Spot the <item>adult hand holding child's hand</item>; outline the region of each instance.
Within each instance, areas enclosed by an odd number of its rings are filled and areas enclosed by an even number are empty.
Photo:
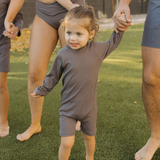
[[[6,30],[3,32],[3,35],[9,38],[14,39],[16,38],[19,31],[18,27],[15,27],[13,23],[6,22],[5,25]]]
[[[118,32],[118,30],[123,31],[127,30],[127,29],[131,24],[132,21],[131,18],[129,6],[126,4],[120,3],[114,14],[112,18],[114,22],[114,29],[116,32],[117,34]],[[125,14],[125,20],[124,22],[124,18],[121,18],[121,16],[124,17]]]

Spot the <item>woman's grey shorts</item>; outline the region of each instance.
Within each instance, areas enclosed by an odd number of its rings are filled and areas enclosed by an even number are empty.
[[[9,72],[10,70],[10,47],[9,47],[5,49],[1,49],[0,47],[0,72]]]
[[[68,11],[62,6],[57,2],[52,3],[48,4],[47,3],[43,3],[38,0],[36,6],[36,12],[37,16],[44,20],[46,22],[54,28],[58,30],[58,29],[60,25],[60,20],[62,20],[64,18]],[[84,0],[71,0],[71,2],[75,4],[84,5]]]
[[[160,0],[150,0],[148,4],[147,18],[146,19],[144,29],[142,41],[142,46],[145,46],[155,48],[160,48]]]

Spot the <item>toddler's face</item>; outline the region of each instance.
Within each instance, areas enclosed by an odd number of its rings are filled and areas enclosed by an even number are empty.
[[[91,36],[86,28],[84,28],[84,25],[87,23],[89,23],[89,19],[73,19],[75,18],[71,19],[68,23],[68,24],[65,28],[65,39],[67,44],[73,49],[79,49],[83,47],[87,44],[88,41]]]

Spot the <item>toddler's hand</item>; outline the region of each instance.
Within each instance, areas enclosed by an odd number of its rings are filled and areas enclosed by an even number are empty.
[[[36,93],[34,92],[30,95],[35,98],[40,98],[41,96],[40,95],[36,95]]]
[[[118,15],[118,17],[117,17],[119,21],[123,22],[122,23],[122,24],[127,22],[125,13],[121,13],[123,14]]]
[[[15,27],[14,24],[10,24],[10,28],[9,31],[7,30],[3,32],[3,35],[9,38],[14,39],[16,38],[19,31],[18,27]]]
[[[122,13],[117,16],[117,21],[119,21],[119,22],[122,26],[126,26],[124,27],[120,28],[122,27],[117,28],[116,25],[115,23],[114,25],[115,32],[116,30],[118,34],[118,32],[117,29],[121,31],[123,31],[127,30],[128,26],[125,24],[129,23],[127,22],[125,13]]]
[[[117,34],[119,30],[121,31],[125,31],[131,24],[132,21],[130,13],[130,9],[128,5],[127,4],[122,2],[123,3],[120,3],[115,12],[112,18],[114,22],[114,29],[116,32]],[[125,13],[126,17],[125,15],[127,22],[125,23],[121,23],[121,21],[119,21],[118,16],[122,14],[123,13]]]

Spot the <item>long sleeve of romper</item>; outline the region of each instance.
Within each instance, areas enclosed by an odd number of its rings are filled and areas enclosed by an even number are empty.
[[[104,60],[111,52],[117,48],[120,43],[122,39],[123,35],[124,32],[119,31],[119,33],[116,33],[114,30],[112,34],[112,35],[109,41],[103,42],[95,42],[93,49],[95,50],[102,60]]]
[[[63,70],[62,67],[62,61],[61,56],[57,55],[57,56],[54,62],[53,63],[53,64],[50,71],[46,76],[43,82],[42,86],[40,86],[35,89],[35,93],[38,95],[45,96],[54,88],[59,81],[62,75]]]
[[[19,28],[19,31],[18,36],[22,35],[21,34],[21,29],[23,25],[23,15],[21,11],[19,11],[16,16],[13,22],[15,26]]]

